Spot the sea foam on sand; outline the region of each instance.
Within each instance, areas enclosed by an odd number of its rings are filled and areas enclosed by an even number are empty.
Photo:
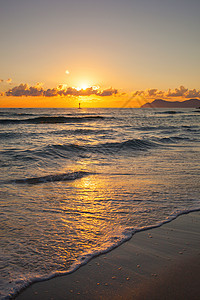
[[[25,290],[17,297],[18,300],[29,299],[55,299],[59,300],[64,299],[165,299],[200,299],[199,279],[200,271],[200,243],[199,245],[200,211],[180,216],[175,220],[160,227],[136,233],[131,240],[110,252],[95,258],[72,274],[59,277],[43,282],[36,283]]]

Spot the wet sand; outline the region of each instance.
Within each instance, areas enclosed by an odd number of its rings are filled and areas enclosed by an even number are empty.
[[[53,279],[33,284],[19,294],[16,298],[18,300],[33,300],[89,299],[155,299],[200,299],[200,286],[199,282],[200,274],[200,211],[180,216],[175,220],[160,227],[136,233],[130,240],[119,247],[106,254],[101,255],[93,259],[86,265],[81,267],[72,274],[57,277]]]

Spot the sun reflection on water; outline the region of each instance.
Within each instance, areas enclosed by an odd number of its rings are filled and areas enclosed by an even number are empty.
[[[61,210],[67,214],[63,213],[61,219],[63,225],[70,235],[70,230],[74,231],[72,236],[76,238],[76,247],[79,247],[80,252],[90,252],[94,249],[107,248],[112,242],[113,235],[116,239],[117,234],[122,231],[118,221],[118,216],[114,214],[114,210],[112,208],[112,201],[115,196],[112,190],[108,187],[109,183],[103,177],[95,175],[90,175],[72,183],[73,187],[72,191],[76,194],[70,196],[73,201],[61,201]],[[73,220],[73,229],[71,223]]]

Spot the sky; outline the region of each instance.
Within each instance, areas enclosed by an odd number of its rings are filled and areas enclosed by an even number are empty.
[[[79,102],[88,107],[123,107],[125,102],[132,107],[136,107],[145,102],[160,97],[169,100],[187,100],[190,96],[200,99],[200,16],[200,0],[68,0],[0,0],[0,107],[76,107]]]

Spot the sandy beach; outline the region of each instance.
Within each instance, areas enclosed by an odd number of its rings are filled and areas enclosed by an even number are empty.
[[[101,255],[93,259],[86,265],[81,267],[72,274],[57,277],[50,280],[33,284],[19,294],[16,298],[17,300],[34,299],[59,299],[57,300],[66,299],[199,299],[200,295],[200,288],[199,284],[200,272],[200,247],[199,239],[200,217],[200,211],[180,216],[169,223],[164,224],[160,227],[136,233],[130,240],[119,247],[106,254]]]

